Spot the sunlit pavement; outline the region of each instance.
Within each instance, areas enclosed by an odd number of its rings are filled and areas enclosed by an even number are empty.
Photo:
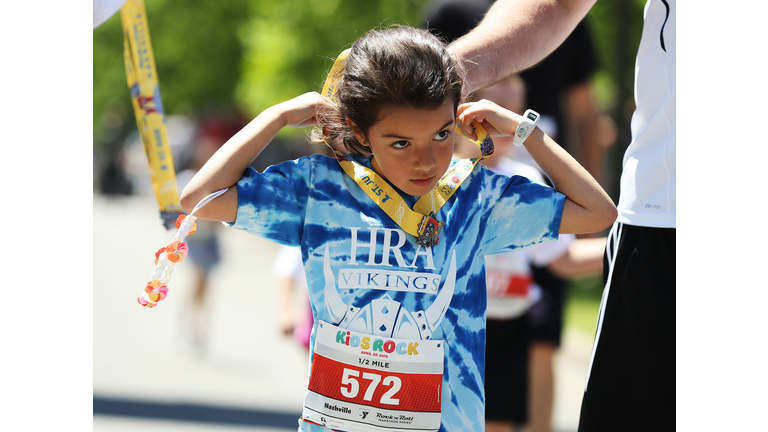
[[[93,430],[97,432],[150,431],[166,432],[249,431],[277,431],[296,430],[296,422],[301,410],[307,367],[306,352],[291,339],[280,335],[277,326],[277,300],[271,268],[278,245],[234,229],[221,229],[222,264],[212,272],[210,297],[211,317],[206,346],[200,350],[190,343],[181,316],[191,293],[192,271],[188,262],[176,264],[169,285],[169,296],[153,309],[142,308],[136,300],[154,270],[154,252],[169,243],[175,232],[162,228],[154,198],[145,196],[111,197],[93,195],[93,257],[93,381],[94,407]],[[556,359],[556,392],[554,426],[556,432],[572,432],[576,430],[591,342],[590,336],[576,331],[566,331],[561,349]]]

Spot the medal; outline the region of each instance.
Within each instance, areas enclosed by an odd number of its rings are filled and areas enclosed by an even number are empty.
[[[435,218],[434,212],[430,212],[430,214],[423,217],[422,221],[418,227],[418,233],[417,244],[418,244],[424,247],[431,247],[437,245],[439,241],[439,233],[445,223],[437,220]]]

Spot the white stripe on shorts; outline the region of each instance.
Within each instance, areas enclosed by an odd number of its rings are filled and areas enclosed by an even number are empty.
[[[588,384],[597,346],[599,340],[603,322],[605,310],[609,293],[615,262],[616,255],[618,254],[618,247],[622,232],[623,224],[619,222],[615,222],[611,229],[606,246],[606,255],[609,265],[609,270],[605,287],[602,296],[599,311],[595,337],[594,341],[587,373],[585,380],[585,386],[584,391],[587,391]]]

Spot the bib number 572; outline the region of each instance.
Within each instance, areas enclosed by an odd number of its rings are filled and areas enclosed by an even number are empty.
[[[380,400],[380,404],[399,405],[399,399],[392,398],[397,394],[400,389],[402,384],[400,378],[395,376],[387,376],[382,379],[382,375],[367,372],[363,372],[362,379],[370,381],[363,396],[364,401],[372,401],[376,389],[380,383],[391,388],[383,394]],[[352,369],[346,368],[343,370],[341,391],[342,395],[348,398],[355,398],[359,394],[360,388],[360,384],[358,380],[360,377],[360,371]]]

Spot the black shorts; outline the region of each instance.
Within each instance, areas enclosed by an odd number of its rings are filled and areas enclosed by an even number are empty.
[[[676,230],[672,228],[652,228],[627,225],[616,222],[609,234],[605,257],[604,278],[606,282],[601,303],[592,355],[588,371],[579,424],[578,432],[607,431],[675,431],[676,385],[676,331]]]
[[[527,421],[528,401],[528,367],[529,339],[526,318],[526,314],[518,318],[503,321],[487,320],[486,329],[486,366],[485,370],[486,420],[508,421],[520,426]]]
[[[528,312],[528,321],[532,342],[548,342],[560,347],[563,325],[564,308],[566,296],[566,281],[554,275],[545,267],[532,266],[533,281],[542,289],[542,296],[537,302],[533,304]]]

